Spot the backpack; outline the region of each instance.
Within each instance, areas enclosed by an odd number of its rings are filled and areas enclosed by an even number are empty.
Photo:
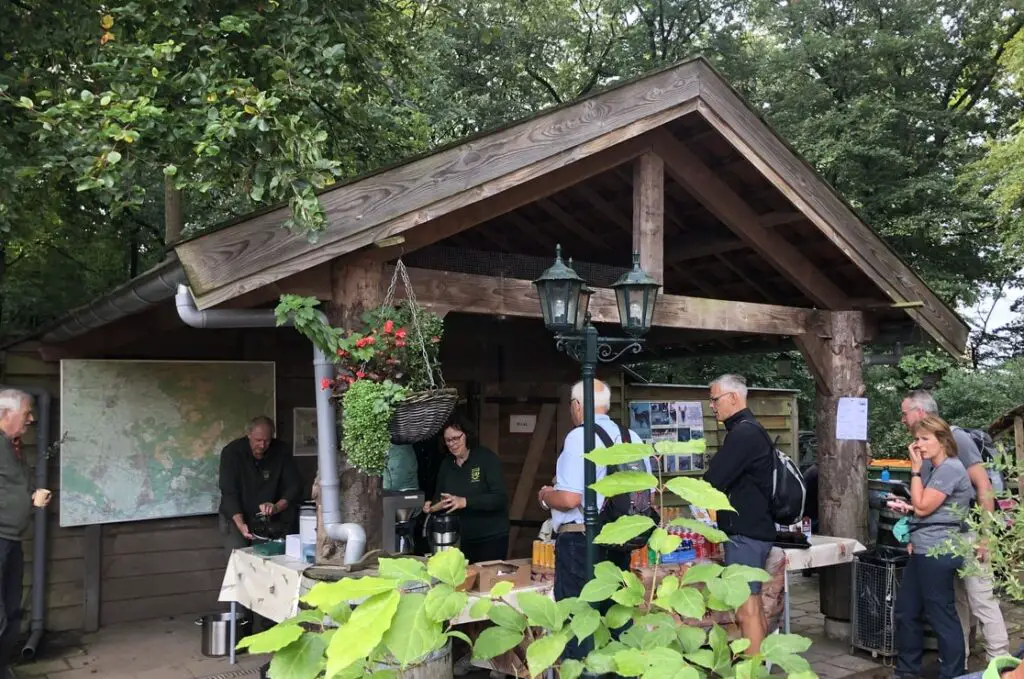
[[[652,502],[653,491],[645,490],[606,498],[599,514],[600,525],[610,523],[623,516],[634,515],[646,516],[652,519],[657,526],[660,522],[660,516]],[[628,553],[645,546],[654,529],[652,528],[622,545],[604,545],[606,550]],[[623,471],[647,472],[644,460],[634,462],[607,466],[607,474]],[[611,447],[615,443],[603,427],[595,424],[595,433],[605,447]],[[631,442],[629,430],[616,422],[620,435],[620,442]]]
[[[772,493],[769,501],[773,521],[777,524],[787,526],[801,521],[804,517],[806,498],[806,487],[803,477],[798,468],[791,458],[777,447],[777,441],[772,440],[767,430],[757,422],[751,422],[759,428],[768,441],[772,454]]]
[[[995,493],[1004,492],[1005,486],[1001,472],[994,465],[999,456],[999,452],[989,434],[985,430],[956,427],[967,434],[979,451],[988,476]]]

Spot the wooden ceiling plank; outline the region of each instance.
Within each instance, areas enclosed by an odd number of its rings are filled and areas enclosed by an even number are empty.
[[[800,288],[815,304],[828,308],[843,309],[848,297],[805,257],[797,248],[760,226],[757,214],[724,182],[719,178],[693,153],[666,129],[655,131],[657,152],[664,158],[666,169],[674,180],[701,202],[721,221]]]
[[[535,202],[538,206],[579,238],[599,249],[611,252],[615,251],[614,245],[579,223],[576,218],[567,212],[551,198],[543,198]]]
[[[723,332],[792,336],[806,333],[815,327],[817,312],[809,309],[674,295],[660,295],[655,312],[654,326],[658,327]],[[418,301],[427,308],[438,305],[455,312],[535,318],[541,318],[536,289],[530,281],[414,268],[409,268],[410,280]],[[619,324],[619,317],[613,290],[598,288],[592,298],[589,306],[595,323]]]
[[[738,276],[742,280],[758,293],[767,303],[776,303],[777,299],[769,293],[758,283],[751,277],[746,274],[741,267],[734,264],[729,258],[719,254],[714,256],[719,262]]]

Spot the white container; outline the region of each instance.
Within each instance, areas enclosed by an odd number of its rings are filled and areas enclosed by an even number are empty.
[[[286,549],[285,553],[287,557],[297,560],[303,560],[302,546],[299,534],[286,535]]]
[[[300,511],[299,523],[300,529],[300,541],[301,545],[302,559],[310,563],[314,563],[317,537],[317,517],[315,507],[309,506],[303,506]]]

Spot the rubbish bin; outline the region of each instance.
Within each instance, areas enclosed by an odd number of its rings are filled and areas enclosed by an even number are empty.
[[[230,612],[204,615],[200,620],[202,631],[201,653],[207,657],[225,657],[229,655],[231,640],[230,641],[231,627],[233,621],[232,614]],[[234,621],[236,642],[242,638],[247,621],[240,620]]]
[[[871,652],[873,656],[893,657],[896,653],[895,644],[895,605],[903,570],[910,558],[905,550],[879,546],[855,554],[852,564],[851,647]]]

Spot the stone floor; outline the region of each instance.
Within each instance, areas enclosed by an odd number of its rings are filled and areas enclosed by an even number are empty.
[[[44,649],[39,660],[16,668],[17,676],[38,679],[245,679],[258,677],[258,668],[266,659],[241,656],[237,665],[231,666],[226,659],[204,658],[200,652],[200,632],[192,616],[106,627],[97,633],[74,639],[55,639]],[[814,642],[806,656],[821,679],[839,679],[849,677],[860,679],[887,679],[892,673],[881,660],[864,653],[851,654],[848,643],[827,639],[823,633],[824,620],[819,610],[817,577],[804,578],[798,575],[791,579],[792,631],[810,638]],[[1019,645],[1024,627],[1024,608],[1003,607],[1014,648]],[[971,667],[981,669],[985,659],[972,656]],[[934,667],[925,676],[935,676]]]

